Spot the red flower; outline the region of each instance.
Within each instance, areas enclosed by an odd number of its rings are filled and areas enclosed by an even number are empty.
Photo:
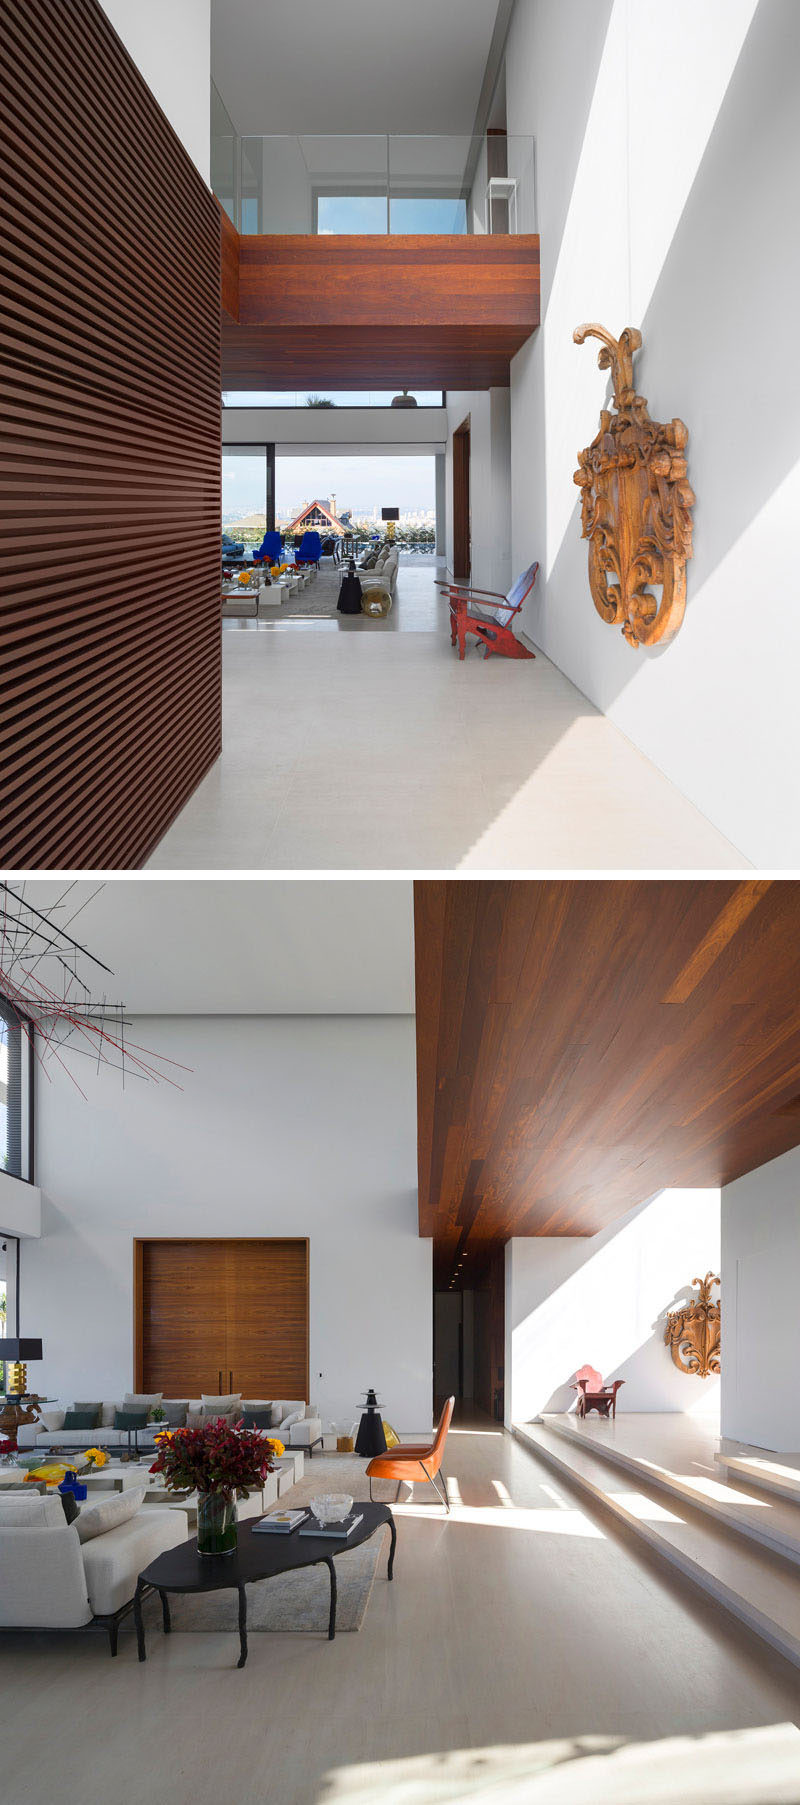
[[[157,1456],[149,1471],[163,1474],[167,1489],[225,1493],[229,1496],[248,1497],[248,1488],[262,1484],[274,1465],[271,1449],[258,1430],[245,1430],[239,1425],[231,1427],[223,1417],[195,1429],[177,1429],[159,1440]]]

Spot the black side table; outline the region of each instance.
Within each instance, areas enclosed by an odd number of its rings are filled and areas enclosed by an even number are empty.
[[[199,1556],[196,1537],[158,1556],[139,1576],[134,1601],[134,1609],[139,1661],[147,1659],[141,1605],[143,1595],[152,1587],[161,1597],[164,1633],[172,1630],[167,1593],[206,1593],[223,1589],[238,1590],[240,1651],[237,1667],[243,1668],[248,1654],[246,1585],[295,1569],[321,1563],[328,1567],[330,1583],[329,1641],[335,1637],[337,1592],[334,1556],[366,1541],[387,1523],[390,1529],[391,1539],[387,1578],[392,1581],[397,1529],[390,1509],[382,1503],[357,1503],[356,1507],[363,1519],[346,1539],[335,1540],[327,1536],[300,1536],[297,1530],[286,1533],[255,1533],[251,1521],[239,1525],[237,1550],[231,1555]]]

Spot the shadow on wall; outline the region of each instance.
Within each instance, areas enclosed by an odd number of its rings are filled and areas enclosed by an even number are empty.
[[[666,1314],[691,1296],[691,1280],[720,1259],[720,1191],[716,1190],[665,1190],[627,1214],[620,1224],[593,1237],[516,1239],[510,1243],[511,1407],[514,1420],[527,1420],[544,1411],[565,1412],[575,1407],[574,1372],[586,1363],[599,1369],[605,1381],[625,1380],[617,1408],[633,1412],[714,1412],[718,1407],[719,1378],[701,1379],[678,1372],[663,1338]]]

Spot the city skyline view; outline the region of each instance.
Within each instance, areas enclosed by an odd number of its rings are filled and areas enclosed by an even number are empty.
[[[435,469],[433,456],[407,457],[349,457],[331,455],[308,457],[276,457],[276,516],[293,519],[311,500],[335,497],[338,509],[350,511],[354,517],[367,518],[384,507],[399,507],[401,514],[433,511],[435,502]],[[255,447],[252,455],[223,455],[223,521],[229,524],[248,515],[266,513],[264,450]]]

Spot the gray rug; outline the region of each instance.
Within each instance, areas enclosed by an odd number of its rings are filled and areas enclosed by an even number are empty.
[[[343,574],[341,569],[334,569],[328,564],[322,566],[306,587],[283,604],[262,604],[259,615],[262,620],[275,621],[309,618],[335,618],[337,611],[337,602]]]
[[[248,1632],[303,1633],[327,1635],[330,1595],[329,1573],[325,1567],[315,1567],[282,1575],[247,1587]],[[389,1533],[387,1528],[360,1546],[337,1555],[337,1633],[360,1629],[380,1566],[381,1582],[385,1581],[389,1547]],[[327,1491],[348,1491],[356,1501],[369,1500],[369,1483],[365,1473],[365,1462],[354,1456],[316,1456],[306,1463],[304,1478],[280,1498],[280,1509],[306,1506],[314,1496]],[[181,1632],[238,1631],[238,1598],[234,1590],[200,1597],[171,1594],[170,1605],[173,1627]],[[397,1490],[395,1482],[374,1482],[374,1500],[393,1504]]]

